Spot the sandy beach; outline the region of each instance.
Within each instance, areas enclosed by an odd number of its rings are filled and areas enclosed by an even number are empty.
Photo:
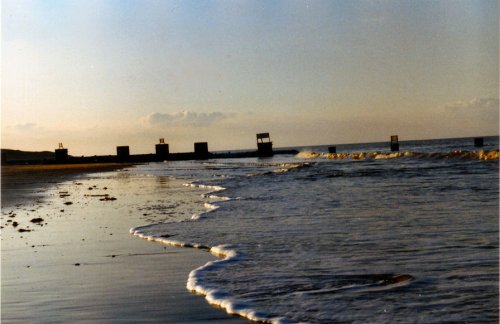
[[[183,205],[183,198],[189,191],[175,179],[131,176],[126,169],[114,171],[129,166],[111,165],[82,165],[72,166],[2,167],[1,260],[1,319],[4,323],[89,321],[96,322],[145,322],[190,323],[214,322],[240,323],[247,322],[208,305],[204,298],[190,293],[185,289],[189,272],[215,258],[208,253],[200,250],[174,248],[141,240],[129,234],[129,228],[162,218],[184,213],[188,215],[193,207]],[[153,193],[164,193],[165,199],[158,203]],[[144,196],[154,197],[145,202]]]

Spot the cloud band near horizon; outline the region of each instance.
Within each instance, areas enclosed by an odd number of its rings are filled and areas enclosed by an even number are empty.
[[[168,113],[154,112],[147,115],[144,120],[148,126],[159,127],[167,126],[202,127],[210,126],[214,124],[230,117],[230,114],[220,112],[198,113],[193,111],[186,110],[178,112]]]

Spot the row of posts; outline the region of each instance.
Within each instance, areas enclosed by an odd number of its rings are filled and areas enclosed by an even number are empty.
[[[399,151],[399,144],[398,135],[392,135],[391,138],[390,144],[390,148],[392,152],[396,152]],[[474,138],[474,146],[479,148],[484,146],[484,138],[480,137],[476,137],[478,138]],[[336,147],[331,145],[328,149],[329,153],[336,153]]]
[[[269,133],[261,133],[257,135],[257,141],[258,157],[269,157],[274,155]],[[207,142],[198,142],[194,144],[194,156],[198,159],[205,159],[209,157],[208,144]],[[169,145],[165,143],[164,138],[160,138],[160,143],[155,145],[155,153],[158,159],[167,160],[169,156]],[[59,143],[59,148],[55,150],[55,158],[56,162],[65,162],[68,158],[68,149],[63,147],[62,143]],[[117,155],[118,159],[123,161],[128,159],[130,156],[130,151],[129,146],[117,146]],[[392,152],[399,151],[399,144],[398,135],[391,135],[390,148]],[[484,143],[483,137],[474,138],[474,147],[483,147]],[[336,147],[331,145],[328,149],[329,153],[336,153]]]
[[[163,160],[167,160],[170,154],[169,149],[169,144],[165,143],[164,138],[160,138],[160,143],[155,145],[155,153],[158,158]],[[200,159],[204,159],[208,158],[209,154],[208,147],[208,142],[198,142],[194,144],[194,154],[196,158]],[[130,154],[129,146],[117,146],[117,156],[119,160],[125,160],[129,158]]]
[[[270,139],[269,133],[261,133],[257,135],[257,155],[260,157],[268,157],[273,156],[274,153],[272,147],[272,143]],[[207,159],[210,155],[207,142],[198,142],[194,144],[194,156],[189,154],[189,157],[193,157],[196,159]],[[155,153],[158,160],[166,160],[170,157],[169,146],[165,141],[164,138],[160,138],[159,143],[155,145]],[[127,161],[130,157],[130,150],[129,146],[116,146],[116,155],[119,161]],[[59,143],[59,148],[55,150],[55,158],[56,162],[63,162],[68,160],[68,149],[63,147],[62,143]]]

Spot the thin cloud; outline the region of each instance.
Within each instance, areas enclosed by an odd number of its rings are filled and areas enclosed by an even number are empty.
[[[25,123],[23,124],[18,124],[13,127],[16,131],[23,132],[32,132],[30,131],[40,130],[41,128],[38,124],[34,123]]]
[[[475,111],[477,112],[487,110],[498,110],[499,106],[499,98],[475,98],[468,101],[459,101],[445,105],[444,108],[449,111],[459,111],[463,112],[468,111]]]
[[[162,113],[156,112],[152,113],[145,117],[145,120],[148,125],[155,126],[209,126],[214,124],[229,117],[230,115],[219,112],[201,113],[190,111],[180,111],[182,112],[168,113]]]

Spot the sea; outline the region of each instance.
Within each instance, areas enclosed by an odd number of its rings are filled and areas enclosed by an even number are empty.
[[[328,153],[328,146],[299,147],[297,155],[278,155],[268,158],[219,159],[141,164],[128,171],[141,176],[179,179],[189,194],[184,204],[197,204],[199,212],[188,214],[162,213],[161,217],[152,216],[131,230],[131,234],[158,244],[201,249],[216,255],[217,259],[191,271],[186,277],[188,290],[205,296],[207,302],[226,312],[256,321],[280,323],[499,323],[499,182],[498,137],[485,137],[483,148],[474,147],[474,138],[426,140],[400,142],[400,152],[391,152],[389,143],[336,145],[337,154]],[[157,206],[159,211],[169,206]]]

